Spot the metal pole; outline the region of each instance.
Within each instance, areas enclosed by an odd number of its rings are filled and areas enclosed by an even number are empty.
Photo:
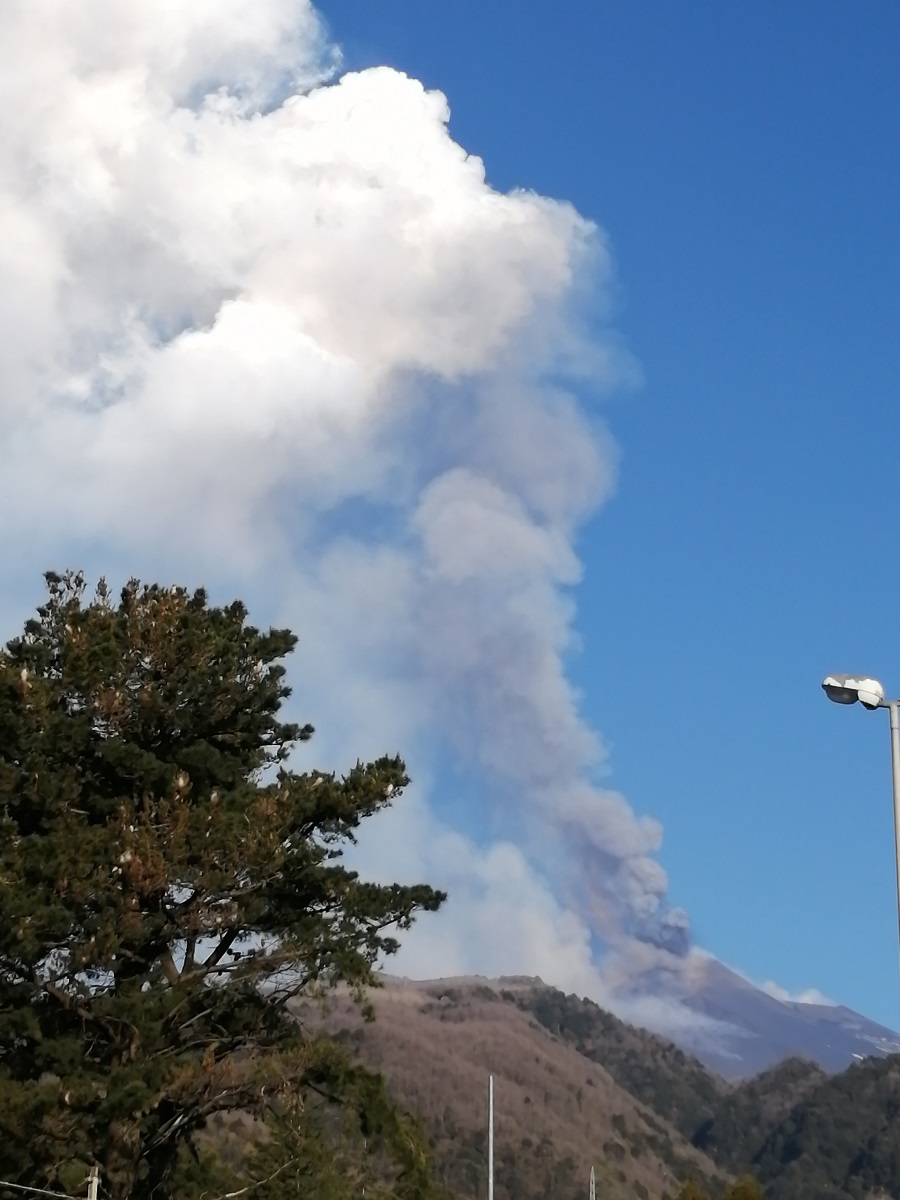
[[[900,700],[896,700],[889,703],[892,748],[892,778],[894,817],[896,877],[898,906],[898,937],[900,937]]]
[[[99,1176],[99,1169],[96,1165],[90,1168],[88,1179],[88,1193],[87,1200],[98,1200]]]
[[[590,1175],[590,1181],[589,1200],[596,1200],[595,1170],[592,1164]]]
[[[493,1200],[494,1192],[494,1085],[493,1076],[489,1075],[489,1123],[488,1146],[488,1200]]]

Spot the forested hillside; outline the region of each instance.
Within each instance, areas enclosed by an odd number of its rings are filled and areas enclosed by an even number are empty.
[[[900,1060],[873,1058],[834,1077],[796,1058],[738,1085],[728,1084],[666,1040],[629,1026],[591,1002],[524,981],[446,981],[424,984],[388,980],[375,997],[376,1021],[362,1022],[343,999],[334,1003],[326,1023],[361,1060],[383,1071],[397,1100],[419,1116],[432,1146],[439,1178],[457,1197],[473,1198],[486,1194],[487,1073],[496,1076],[496,1192],[498,1200],[585,1197],[591,1165],[597,1173],[598,1196],[676,1196],[688,1183],[687,1196],[721,1196],[741,1176],[755,1176],[771,1200],[812,1200],[900,1194]]]

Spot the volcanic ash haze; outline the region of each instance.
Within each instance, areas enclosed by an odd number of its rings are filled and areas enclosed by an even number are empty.
[[[349,758],[403,748],[418,784],[359,846],[359,866],[382,877],[427,878],[452,892],[445,913],[416,929],[394,969],[419,974],[530,973],[598,997],[604,987],[595,956],[604,946],[621,965],[686,950],[687,918],[666,908],[660,826],[594,782],[603,746],[583,720],[565,671],[580,565],[572,539],[613,487],[616,452],[600,421],[581,401],[635,379],[634,363],[600,323],[612,277],[604,235],[568,205],[522,191],[502,195],[486,184],[483,164],[451,140],[445,97],[386,67],[337,76],[338,55],[306,0],[201,0],[123,5],[116,0],[9,0],[4,13],[5,68],[0,85],[0,428],[8,452],[0,486],[0,546],[7,564],[6,627],[12,632],[34,600],[37,574],[49,564],[210,584],[215,595],[245,594],[257,619],[289,622],[302,638],[291,671],[303,713],[317,723],[316,763],[344,766]]]

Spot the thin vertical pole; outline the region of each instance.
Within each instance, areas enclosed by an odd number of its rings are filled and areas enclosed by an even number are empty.
[[[892,776],[894,819],[896,875],[898,906],[898,931],[900,931],[900,701],[894,701],[889,704],[892,748]]]
[[[595,1173],[594,1167],[592,1165],[590,1173],[590,1200],[596,1200]]]
[[[87,1200],[98,1200],[99,1176],[99,1169],[96,1165],[91,1167],[87,1181],[88,1187]]]
[[[494,1194],[494,1084],[493,1075],[489,1075],[489,1120],[488,1143],[488,1200],[493,1200]]]

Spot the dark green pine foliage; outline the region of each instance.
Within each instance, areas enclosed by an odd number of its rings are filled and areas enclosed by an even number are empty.
[[[407,929],[419,911],[437,909],[444,897],[429,887],[366,884],[341,864],[341,853],[362,820],[387,806],[408,781],[398,757],[356,766],[344,777],[288,769],[288,754],[314,731],[278,719],[288,690],[282,661],[296,643],[291,632],[251,628],[242,604],[211,608],[204,593],[130,583],[115,602],[103,584],[87,599],[82,575],[47,575],[49,599],[0,656],[0,1179],[80,1191],[87,1164],[98,1162],[107,1195],[162,1200],[173,1194],[179,1171],[197,1174],[196,1137],[217,1114],[241,1113],[268,1120],[310,1095],[347,1108],[362,1131],[368,1082],[329,1042],[307,1037],[285,1007],[291,997],[343,981],[359,991],[372,983],[375,960],[396,950],[395,931]],[[372,1119],[374,1138],[400,1154],[399,1174],[411,1195],[421,1191],[421,1166],[389,1105],[381,1102]],[[315,1171],[313,1140],[295,1141],[295,1168],[306,1152]],[[268,1135],[267,1168],[279,1142]]]
[[[828,1079],[826,1073],[810,1062],[791,1057],[757,1076],[745,1080],[723,1094],[711,1117],[698,1127],[691,1138],[693,1144],[729,1171],[739,1171],[754,1160],[759,1150],[792,1112],[808,1098]]]
[[[294,1197],[314,1197],[318,1200],[394,1200],[453,1200],[448,1192],[434,1183],[425,1138],[416,1122],[392,1103],[382,1076],[351,1066],[348,1086],[342,1089],[342,1104],[329,1104],[320,1096],[317,1103],[308,1097],[287,1097],[269,1121],[271,1140],[253,1150],[245,1174],[258,1183],[256,1188],[266,1200],[290,1200]]]
[[[817,1087],[789,1112],[770,1133],[754,1154],[754,1168],[773,1200],[817,1200],[841,1196],[864,1200],[870,1197],[900,1195],[900,1056],[866,1059],[838,1075],[824,1078]]]

